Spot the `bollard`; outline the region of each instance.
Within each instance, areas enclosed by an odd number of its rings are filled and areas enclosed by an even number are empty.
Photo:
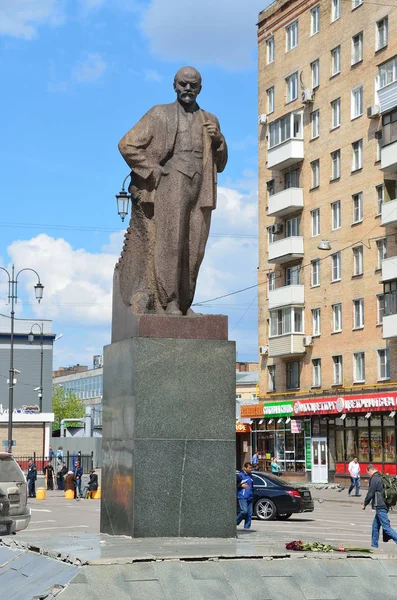
[[[46,498],[46,489],[42,487],[36,489],[36,499],[39,500],[45,500]]]

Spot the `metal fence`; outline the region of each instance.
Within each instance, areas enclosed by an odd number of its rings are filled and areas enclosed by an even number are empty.
[[[73,454],[68,452],[64,454],[63,460],[69,470],[74,471],[76,461],[79,460],[84,474],[89,473],[90,470],[94,468],[94,454],[92,451],[90,455]],[[32,455],[24,456],[19,456],[15,455],[13,456],[23,471],[27,472],[30,459],[32,458],[36,466],[38,473],[42,473],[44,465],[48,463],[48,458],[34,453]],[[52,460],[52,465],[55,471],[58,464],[58,460],[55,456]]]

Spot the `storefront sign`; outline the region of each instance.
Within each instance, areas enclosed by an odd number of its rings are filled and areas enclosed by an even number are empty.
[[[291,433],[301,433],[302,431],[302,422],[300,421],[295,420],[291,420]]]
[[[281,417],[287,417],[293,414],[293,401],[281,401],[283,402],[269,403],[265,403],[263,407],[263,413],[265,417],[274,417],[272,418]]]
[[[40,412],[40,407],[36,405],[30,406],[25,405],[20,408],[17,408],[13,410],[13,414],[36,414]],[[10,413],[8,408],[3,408],[3,404],[0,404],[0,415],[6,414]]]
[[[237,422],[236,425],[236,433],[248,433],[251,431],[251,427],[250,425],[245,423]]]
[[[298,416],[323,415],[333,415],[373,411],[389,411],[397,408],[397,392],[388,392],[387,393],[371,394],[367,396],[363,395],[357,396],[338,397],[324,398],[318,401],[312,399],[308,400],[301,400],[293,402],[293,415]]]
[[[305,464],[306,470],[311,470],[312,466],[311,444],[311,439],[306,437],[305,442]]]
[[[249,405],[240,405],[240,416],[241,418],[258,417],[263,417],[263,404],[251,404]]]

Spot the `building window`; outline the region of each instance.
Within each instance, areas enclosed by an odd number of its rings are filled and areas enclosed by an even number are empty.
[[[338,332],[342,331],[342,305],[343,304],[339,303],[332,306],[333,318],[333,332]]]
[[[356,8],[362,4],[363,2],[363,0],[352,0],[352,10]]]
[[[353,249],[353,275],[355,276],[364,274],[363,273],[363,246],[359,246],[354,248]]]
[[[331,204],[332,220],[332,230],[339,229],[341,226],[341,201],[337,201]]]
[[[274,179],[273,179],[266,182],[268,196],[270,196],[274,195],[275,191],[275,184]]]
[[[275,58],[275,41],[273,36],[266,41],[267,53],[267,64],[274,62]]]
[[[320,184],[320,162],[318,158],[317,160],[313,161],[310,163],[311,167],[311,187],[314,188],[318,187]]]
[[[359,352],[353,354],[354,360],[354,374],[353,372],[354,382],[356,383],[365,381],[365,352]]]
[[[353,204],[353,223],[358,223],[362,222],[363,218],[363,196],[362,192],[355,194],[352,196]]]
[[[318,110],[311,112],[310,116],[311,124],[311,134],[312,139],[319,137],[320,111]]]
[[[353,172],[362,168],[363,163],[363,159],[362,155],[363,151],[363,140],[358,140],[352,144],[352,170]]]
[[[360,32],[360,33],[352,37],[352,51],[351,64],[354,65],[363,60],[363,32]]]
[[[300,365],[299,361],[291,361],[286,363],[286,388],[289,390],[294,389],[298,389],[300,386]]]
[[[300,283],[300,272],[301,268],[300,265],[296,265],[291,267],[287,267],[285,271],[285,276],[286,286],[295,285],[299,285]]]
[[[381,160],[382,140],[382,139],[383,138],[379,137],[377,138],[376,139],[376,162],[382,161]]]
[[[384,17],[383,19],[379,20],[376,24],[376,49],[377,51],[387,46],[388,44],[388,17]]]
[[[268,365],[268,392],[276,392],[276,366],[274,365]]]
[[[274,112],[274,86],[273,86],[267,90],[267,110],[268,114],[270,114]]]
[[[321,310],[322,309],[318,308],[312,310],[312,326],[313,336],[319,336],[321,333]]]
[[[364,327],[364,299],[360,298],[362,299],[359,299],[353,300],[353,329],[360,329]]]
[[[318,6],[313,7],[310,12],[311,14],[311,35],[313,35],[319,32],[320,28],[320,7]]]
[[[320,285],[320,261],[321,260],[317,259],[311,262],[311,287],[315,287]]]
[[[332,22],[340,18],[341,14],[341,0],[332,0],[332,14],[331,16]]]
[[[340,178],[341,153],[340,149],[337,150],[331,153],[332,170],[331,175],[331,179],[334,180]]]
[[[320,83],[320,62],[318,58],[317,60],[312,63],[311,64],[312,85],[313,90],[314,89],[318,87]]]
[[[331,258],[332,260],[332,281],[339,281],[341,278],[341,256],[340,252],[336,252],[338,253],[333,254]]]
[[[269,149],[289,139],[302,139],[302,112],[292,112],[269,124]]]
[[[295,237],[300,235],[300,217],[293,217],[295,218],[288,219],[286,222],[286,237]]]
[[[320,233],[320,209],[316,209],[312,211],[311,212],[312,232],[312,237],[318,236]]]
[[[331,102],[332,124],[332,129],[333,129],[340,126],[341,120],[341,103],[340,98],[338,98]]]
[[[343,381],[343,360],[341,355],[337,355],[339,356],[333,356],[333,367],[334,385],[342,385]]]
[[[381,215],[382,210],[382,206],[384,202],[384,188],[383,184],[376,186],[377,206],[377,215]]]
[[[331,50],[331,76],[334,76],[340,73],[341,67],[341,48],[342,47],[338,46],[337,47]]]
[[[382,261],[386,259],[387,257],[387,239],[383,239],[381,240],[377,240],[376,244],[377,246],[377,258],[378,256],[377,268],[380,269],[382,268]]]
[[[297,20],[292,23],[286,27],[286,50],[288,51],[292,49],[298,45],[298,20]]]
[[[379,90],[397,80],[397,57],[395,57],[378,67],[378,84]]]
[[[380,349],[377,351],[378,357],[378,378],[381,380],[390,379],[390,355],[388,347],[387,349]]]
[[[288,171],[284,173],[284,189],[295,188],[299,188],[299,185],[300,173],[299,169],[293,169],[295,170]]]
[[[352,90],[351,95],[351,118],[353,119],[358,117],[362,115],[363,111],[363,87],[361,86]]]
[[[388,316],[393,314],[397,314],[397,280],[394,280],[384,283],[384,289],[385,315]]]
[[[276,275],[275,271],[273,271],[268,273],[268,290],[269,292],[275,290],[276,288]]]
[[[273,311],[270,311],[270,336],[275,337],[288,334],[297,333],[303,333],[303,308],[290,307]]]
[[[397,140],[397,110],[394,110],[393,112],[383,115],[382,120],[382,146],[385,146]]]
[[[317,358],[318,359],[312,359],[313,380],[313,384],[312,387],[320,387],[321,385],[321,359]]]
[[[298,73],[296,72],[286,78],[286,88],[287,92],[286,95],[286,99],[287,103],[297,99],[298,95]]]
[[[267,228],[268,236],[268,244],[272,244],[275,240],[275,233],[274,235],[272,226],[270,226]]]
[[[379,294],[377,297],[377,324],[382,324],[383,320],[383,318],[385,315],[385,298],[384,294]]]

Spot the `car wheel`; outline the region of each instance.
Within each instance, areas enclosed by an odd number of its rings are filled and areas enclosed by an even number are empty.
[[[278,520],[286,520],[290,518],[292,514],[293,513],[287,513],[283,514],[279,514],[277,517]]]
[[[264,520],[274,520],[276,516],[277,512],[276,506],[270,499],[262,498],[256,503],[255,508],[255,514],[259,519]]]

